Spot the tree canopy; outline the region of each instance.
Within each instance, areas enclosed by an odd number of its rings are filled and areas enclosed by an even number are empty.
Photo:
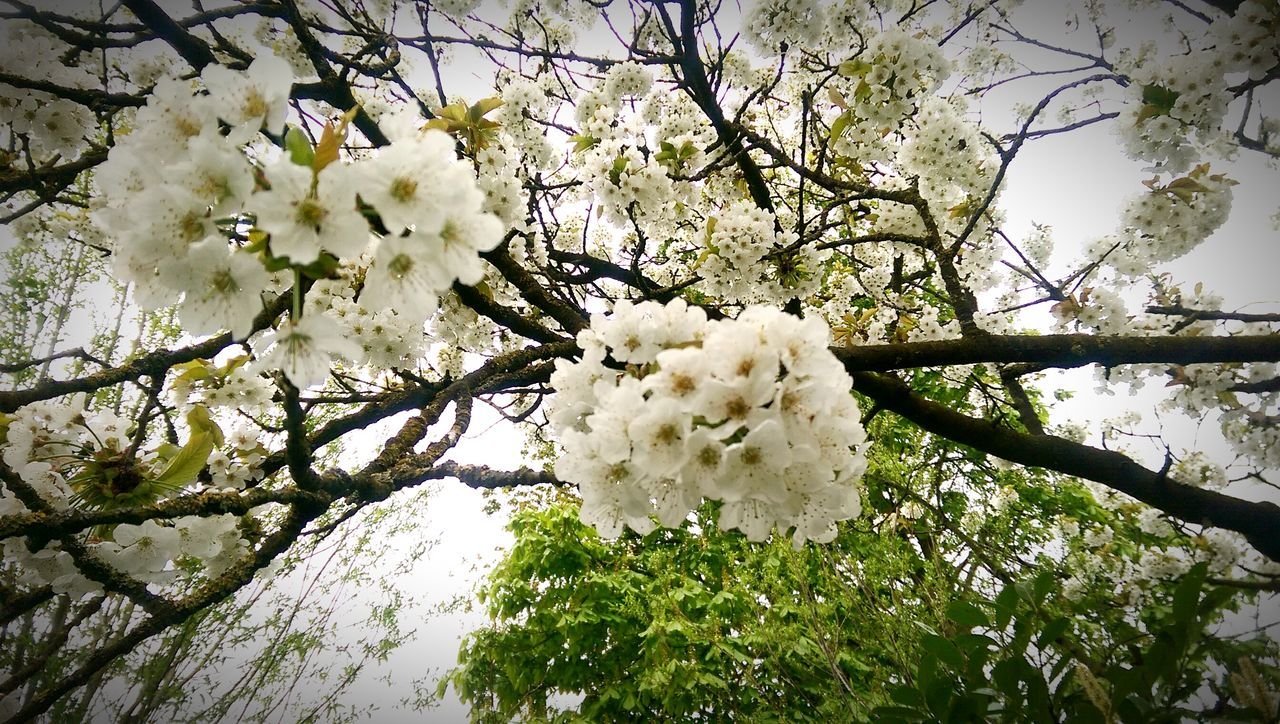
[[[203,695],[208,717],[357,717],[337,700],[356,669],[313,666],[334,611],[296,599],[260,613],[270,583],[326,555],[347,567],[341,583],[374,586],[352,569],[410,520],[432,480],[506,492],[515,543],[480,591],[493,621],[470,636],[446,680],[483,720],[800,719],[1162,721],[1216,717],[1275,721],[1280,673],[1269,614],[1280,586],[1280,381],[1276,299],[1237,299],[1177,265],[1210,253],[1226,269],[1275,266],[1280,148],[1280,7],[1275,0],[1078,3],[754,0],[741,6],[695,0],[323,1],[46,3],[0,0],[6,43],[0,74],[0,214],[8,232],[0,391],[0,714],[9,719],[177,716]],[[479,404],[526,442],[528,465],[509,471],[453,456]],[[199,692],[200,667],[227,663],[220,642],[270,639],[248,670],[261,687]],[[1082,163],[1021,173],[1037,146],[1112,143],[1080,186],[1050,183]],[[1061,234],[1018,207],[1044,183],[1044,203],[1108,222],[1098,235]],[[394,593],[355,650],[375,659],[404,640]],[[1098,417],[1081,426],[1055,412],[1079,388],[1064,372],[1094,369]],[[333,682],[327,698],[281,713],[306,676]],[[1224,235],[1233,219],[1271,216],[1271,227]],[[1095,209],[1090,183],[1125,189]]]

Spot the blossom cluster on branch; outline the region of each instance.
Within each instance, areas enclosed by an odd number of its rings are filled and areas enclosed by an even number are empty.
[[[2,462],[20,478],[0,493],[0,515],[78,509],[101,510],[149,504],[190,487],[238,489],[259,478],[264,449],[254,436],[242,433],[227,439],[205,410],[197,406],[189,417],[190,438],[182,448],[169,442],[140,449],[140,440],[130,436],[131,421],[106,410],[85,412],[82,394],[67,403],[42,402],[23,407],[5,421]],[[163,524],[155,520],[99,527],[88,543],[69,552],[58,540],[33,549],[29,539],[14,537],[3,540],[4,560],[17,565],[21,584],[49,587],[77,598],[104,590],[102,581],[85,577],[83,569],[106,566],[150,584],[184,583],[174,563],[184,558],[196,563],[199,574],[215,577],[240,559],[250,544],[243,538],[242,521],[234,515],[183,515]],[[207,464],[210,478],[197,481]]]
[[[617,537],[624,525],[645,534],[656,526],[679,527],[704,498],[720,501],[719,526],[740,530],[751,540],[765,540],[774,529],[791,533],[797,547],[807,540],[830,542],[838,532],[834,523],[857,516],[862,508],[856,483],[866,467],[858,406],[849,393],[850,380],[828,348],[830,332],[818,318],[803,320],[769,307],[747,307],[737,319],[708,321],[703,311],[678,300],[667,304],[618,302],[609,316],[593,316],[591,327],[578,334],[583,360],[572,363],[558,361],[551,382],[558,394],[550,415],[565,449],[556,466],[557,477],[581,487],[583,520],[608,537]]]
[[[516,0],[513,4],[350,0],[207,3],[185,14],[157,0],[127,0],[77,12],[0,0],[11,51],[0,63],[0,211],[18,243],[0,255],[9,277],[0,311],[0,369],[14,378],[0,393],[0,617],[9,622],[60,606],[137,605],[122,633],[55,683],[16,695],[25,716],[39,716],[108,660],[142,656],[146,640],[230,599],[281,557],[375,517],[403,491],[443,477],[484,489],[560,483],[582,519],[620,546],[705,534],[708,519],[754,544],[771,538],[838,548],[855,531],[904,561],[876,584],[896,596],[929,577],[977,589],[1051,567],[1066,600],[1144,608],[1194,569],[1247,589],[1280,590],[1279,506],[1267,499],[1280,458],[1280,314],[1182,278],[1209,245],[1242,250],[1233,233],[1267,187],[1236,156],[1279,159],[1280,8],[1275,1],[1077,3],[754,0],[732,15],[714,2]],[[1064,369],[1093,365],[1103,392],[1161,386],[1160,418],[1065,419]],[[1116,140],[1113,160],[1076,164],[1083,177],[1142,166],[1104,199],[1056,168],[1028,183],[1028,151],[1104,130]],[[490,411],[525,439],[528,469],[504,472],[448,458]],[[493,85],[477,91],[469,62],[491,60]],[[1087,235],[1061,223],[1071,214],[1105,222]],[[1165,412],[1198,430],[1183,446]],[[77,348],[67,340],[87,322],[94,334]]]
[[[280,369],[300,388],[322,383],[336,358],[355,364],[382,363],[388,358],[352,341],[365,336],[321,305],[304,316],[302,279],[326,279],[341,269],[358,290],[361,319],[389,309],[397,333],[385,337],[406,347],[391,360],[406,359],[423,348],[422,326],[454,281],[473,285],[484,276],[479,255],[501,242],[502,223],[485,209],[486,198],[472,169],[458,159],[450,135],[405,121],[389,146],[359,160],[340,157],[350,117],[329,125],[314,143],[295,128],[286,132],[287,103],[294,76],[288,62],[264,55],[240,73],[215,64],[202,73],[203,93],[179,78],[163,77],[131,128],[116,144],[96,177],[102,191],[96,218],[115,243],[112,265],[119,280],[133,284],[135,300],[146,309],[167,306],[180,294],[179,314],[185,330],[200,335],[229,329],[237,340],[249,337],[267,296],[290,289],[297,301],[287,322],[253,342],[260,358],[254,369]],[[263,140],[260,129],[283,139],[283,149]]]

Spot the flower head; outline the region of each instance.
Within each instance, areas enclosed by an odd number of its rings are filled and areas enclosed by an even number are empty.
[[[191,247],[189,254],[161,265],[161,273],[171,287],[187,290],[179,311],[182,324],[194,333],[212,333],[228,328],[236,339],[243,339],[251,333],[253,320],[262,307],[260,295],[270,282],[270,276],[258,261],[246,253],[233,251],[221,237],[213,236]]]
[[[361,352],[359,346],[345,336],[339,324],[324,314],[312,313],[300,319],[292,319],[286,322],[276,331],[265,336],[260,346],[267,351],[265,355],[260,355],[256,369],[280,369],[296,387],[305,388],[322,383],[326,379],[335,356],[354,360]]]
[[[277,132],[283,128],[293,79],[292,69],[286,61],[272,55],[263,55],[254,60],[245,72],[238,72],[218,64],[212,64],[206,67],[201,77],[210,93],[212,105],[219,117],[234,127],[232,135],[241,144],[262,128]]]
[[[315,261],[324,250],[337,256],[349,258],[358,256],[368,242],[369,230],[367,223],[355,208],[355,192],[341,166],[331,167],[313,179],[312,170],[282,159],[267,169],[266,175],[271,184],[270,190],[253,195],[246,204],[247,209],[256,214],[258,227],[271,234],[271,250],[274,255],[288,257],[293,263],[306,264]]]

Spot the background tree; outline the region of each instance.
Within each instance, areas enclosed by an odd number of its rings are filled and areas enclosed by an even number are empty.
[[[481,488],[573,483],[582,495],[580,518],[607,537],[641,535],[665,567],[710,519],[755,541],[791,539],[813,576],[764,577],[756,587],[864,585],[886,597],[907,586],[821,567],[853,543],[902,556],[907,574],[943,587],[928,609],[992,643],[944,627],[907,642],[933,653],[921,670],[866,678],[865,710],[890,693],[901,709],[1069,713],[1085,699],[1106,718],[1159,689],[1164,712],[1187,702],[1186,672],[1211,659],[1236,683],[1221,705],[1267,717],[1269,663],[1228,661],[1199,635],[1244,593],[1276,590],[1280,516],[1269,477],[1279,454],[1276,313],[1225,308],[1213,291],[1160,270],[1207,240],[1230,215],[1236,186],[1275,180],[1229,178],[1223,161],[1240,152],[1276,159],[1275,87],[1280,74],[1280,10],[1273,0],[1157,7],[1094,3],[1067,12],[1067,33],[1037,34],[1043,11],[1004,3],[847,3],[771,0],[736,11],[697,1],[615,3],[522,1],[508,10],[474,3],[268,1],[182,8],[149,0],[62,8],[5,0],[3,219],[64,238],[14,255],[19,274],[9,286],[65,310],[100,261],[125,298],[163,324],[120,359],[116,330],[100,353],[57,349],[65,316],[20,318],[6,343],[0,531],[6,575],[0,621],[59,622],[44,646],[62,663],[47,676],[13,663],[4,714],[27,721],[85,701],[103,673],[154,646],[181,654],[189,627],[223,626],[223,605],[307,545],[358,526],[396,493],[447,477]],[[1050,229],[1019,230],[1007,220],[1010,170],[1032,143],[1103,123],[1113,128],[1125,153],[1154,174],[1121,203],[1114,234],[1056,241]],[[1229,467],[1151,435],[1138,418],[1080,432],[1052,420],[1045,395],[1059,370],[1094,365],[1107,389],[1168,382],[1162,412],[1215,420],[1234,455]],[[495,407],[556,461],[540,470],[502,471],[448,460],[479,402]],[[1132,629],[1138,651],[1174,646],[1186,667],[1140,675],[1097,653]],[[1124,603],[1092,633],[1065,601],[1099,601],[1118,592]],[[454,84],[449,70],[476,60],[496,69],[492,90]],[[762,685],[819,670],[804,657],[750,675]],[[998,645],[1008,675],[993,695],[974,676]],[[377,449],[335,454],[358,430],[386,429]],[[1064,576],[1060,591],[1013,587],[1048,567]],[[748,695],[685,707],[754,706]],[[1165,623],[1185,634],[1161,645]],[[897,601],[907,618],[926,604]]]
[[[301,719],[345,720],[366,714],[345,702],[344,697],[368,662],[381,659],[413,633],[401,629],[397,613],[409,603],[399,582],[375,578],[366,567],[388,537],[413,534],[425,495],[391,510],[362,513],[361,535],[339,540],[314,537],[299,540],[279,562],[277,577],[258,580],[233,597],[150,640],[95,673],[87,683],[56,703],[49,713],[55,720],[78,721],[105,717],[120,721],[174,720],[191,721]],[[48,378],[51,363],[68,359],[72,371],[126,357],[125,350],[177,342],[170,314],[139,314],[135,324],[126,325],[127,306],[109,307],[92,320],[73,320],[103,294],[94,284],[100,258],[93,254],[67,265],[71,253],[83,254],[88,247],[58,235],[51,228],[14,228],[22,237],[5,258],[9,286],[3,339],[14,345],[7,360],[39,343],[51,351],[38,366],[13,365],[17,384]],[[21,702],[65,676],[74,659],[70,651],[91,649],[111,641],[136,621],[137,607],[126,598],[99,596],[77,603],[69,597],[38,588],[28,600],[8,598],[23,589],[19,569],[8,565],[2,582],[8,617],[3,626],[3,694]],[[92,347],[59,354],[71,327],[82,321],[93,322]],[[352,600],[374,607],[359,613],[361,633],[344,641],[342,620],[350,617]],[[127,398],[117,386],[96,394],[97,406],[120,411]],[[316,697],[303,682],[324,681],[324,694]],[[407,558],[424,555],[433,543],[428,540]],[[128,340],[126,326],[134,326],[134,339]]]
[[[1258,606],[1258,597],[1218,578],[1207,587],[1205,565],[1176,578],[1146,572],[1169,551],[1199,545],[1195,538],[1168,528],[1158,531],[1096,502],[1085,487],[1066,478],[1049,481],[1033,471],[991,469],[949,442],[927,443],[913,426],[885,417],[873,424],[874,439],[900,441],[883,447],[866,475],[868,497],[878,514],[859,519],[828,546],[795,548],[783,540],[753,545],[738,535],[719,531],[710,505],[699,511],[691,532],[663,530],[603,542],[577,519],[579,500],[559,491],[520,500],[509,524],[516,541],[478,592],[492,622],[467,636],[458,666],[439,686],[454,686],[477,721],[743,719],[753,721],[1106,721],[1265,720],[1273,714],[1276,644],[1264,626],[1221,627],[1222,616]],[[1053,551],[1048,542],[1064,536],[1063,526],[1092,528],[1091,536],[1114,538],[1100,552]],[[965,494],[945,489],[954,480],[964,481]],[[994,502],[980,513],[969,500]],[[1102,565],[1114,572],[1088,579]]]

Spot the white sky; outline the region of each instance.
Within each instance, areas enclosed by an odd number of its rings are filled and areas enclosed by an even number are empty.
[[[1061,270],[1087,242],[1114,229],[1120,202],[1143,189],[1138,182],[1151,175],[1123,157],[1107,123],[1027,144],[1012,167],[1000,202],[1015,240],[1035,221],[1053,226],[1059,247],[1053,268]],[[1245,152],[1235,163],[1220,168],[1239,182],[1230,220],[1214,237],[1183,258],[1163,268],[1190,287],[1196,280],[1225,297],[1225,309],[1248,307],[1254,312],[1280,309],[1280,287],[1276,282],[1279,239],[1268,218],[1277,208],[1280,173],[1262,163],[1257,154]],[[422,595],[426,606],[468,593],[509,542],[501,516],[485,515],[483,495],[458,484],[444,483],[432,497],[422,531],[429,537],[440,536],[441,542],[403,583],[403,590]],[[396,699],[409,694],[408,681],[452,667],[461,635],[484,621],[480,610],[433,617],[417,622],[418,638],[363,675],[346,701],[380,708],[376,721],[423,721],[424,715],[398,709]],[[1096,436],[1098,421],[1131,408],[1146,413],[1163,394],[1158,386],[1132,399],[1122,392],[1111,399],[1092,394],[1095,383],[1092,369],[1062,373],[1044,388],[1062,387],[1080,391],[1076,398],[1053,408],[1053,422],[1087,422]],[[485,405],[476,405],[472,431],[451,455],[452,459],[504,469],[520,467],[522,438],[503,424],[490,429],[496,417]],[[446,93],[474,99],[490,94],[492,70],[460,53],[445,85]],[[1213,424],[1199,431],[1191,424],[1176,424],[1166,430],[1177,444],[1207,448],[1214,460],[1230,460]],[[1017,16],[1028,21],[1027,28],[1051,39],[1062,21],[1045,4],[1032,3]],[[1007,91],[992,93],[987,104],[993,109],[1029,99],[1027,85],[1012,84]],[[466,712],[451,694],[442,709],[425,714],[432,721],[461,721]],[[88,331],[88,319],[78,314],[65,347],[79,344]],[[392,564],[414,541],[389,541],[383,565]],[[580,43],[584,49],[610,39],[599,26]],[[372,443],[386,437],[387,424],[363,436]],[[399,684],[390,689],[376,679],[389,675]],[[405,612],[405,627],[413,627],[412,610]],[[432,86],[420,70],[418,86]],[[12,244],[7,231],[0,236],[0,244]],[[1009,123],[996,123],[996,130],[1011,130]],[[1129,22],[1127,30],[1150,27]],[[439,23],[432,30],[451,34]],[[1250,497],[1268,494],[1251,489]],[[725,18],[722,27],[737,25]]]

